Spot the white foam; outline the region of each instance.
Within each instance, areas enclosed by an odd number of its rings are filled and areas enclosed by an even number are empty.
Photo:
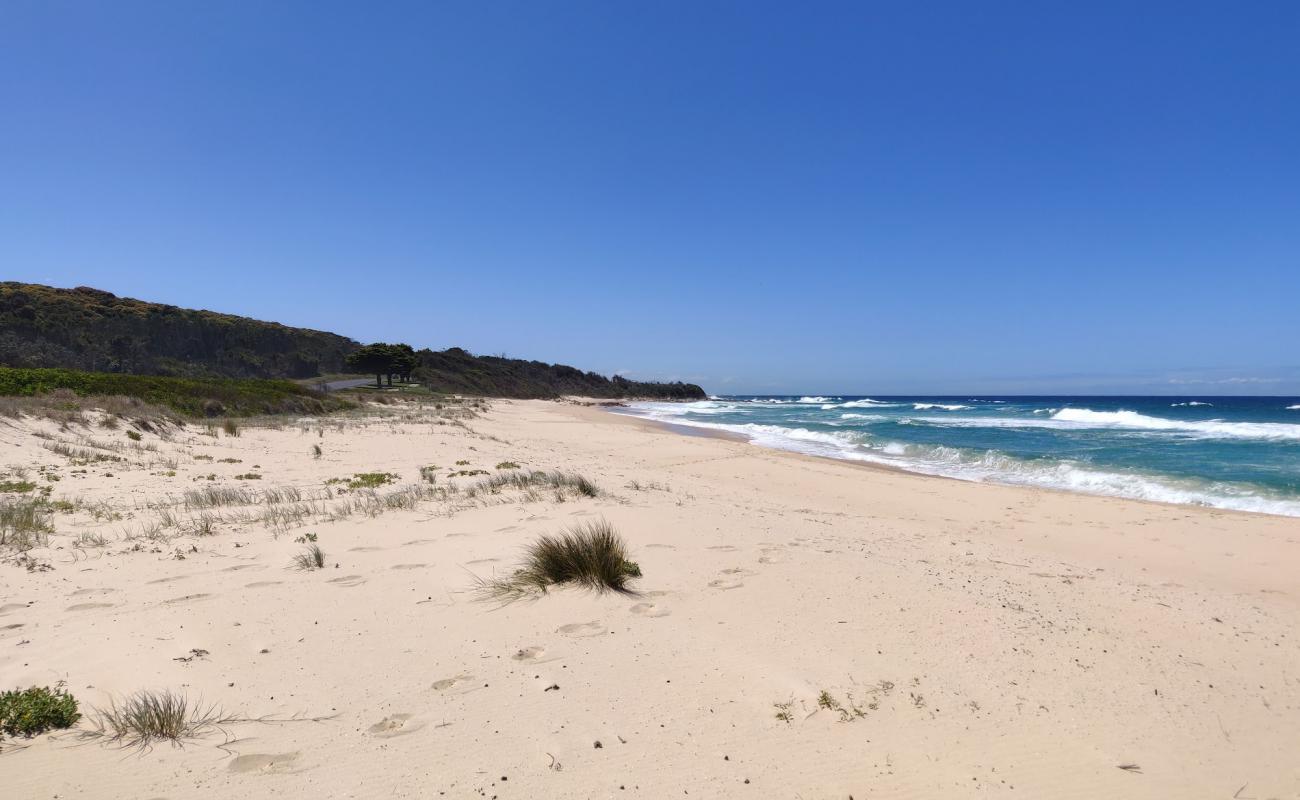
[[[1293,405],[1287,406],[1286,410],[1300,410],[1300,404],[1295,404],[1297,405]]]
[[[921,403],[913,403],[914,410],[937,410],[952,411],[963,410],[971,408],[970,406],[955,404]]]
[[[672,423],[744,434],[754,445],[815,455],[883,464],[914,472],[969,480],[1044,487],[1101,495],[1300,517],[1300,501],[1267,495],[1245,485],[1195,481],[1124,472],[1110,472],[1071,462],[1046,459],[1023,460],[995,451],[972,451],[944,446],[908,445],[897,442],[873,443],[867,436],[846,431],[827,432],[758,424],[728,424],[673,417]],[[662,413],[662,406],[691,404],[636,403],[629,409],[639,415],[655,417]],[[1059,425],[1074,424],[1096,427],[1096,423],[1072,423],[1065,420],[1024,419],[1028,422]],[[934,418],[946,423],[963,418]],[[976,418],[964,418],[975,423],[987,422]],[[1120,412],[1090,412],[1096,415]]]
[[[795,401],[800,404],[822,404],[831,403],[839,398],[834,397],[812,396],[804,396]]]
[[[825,404],[821,406],[821,410],[830,410],[838,408],[873,408],[896,407],[903,405],[898,403],[892,403],[866,398],[862,399],[840,403]]]
[[[840,415],[840,419],[851,420],[882,421],[890,418],[883,415],[877,414],[844,413]]]
[[[1098,411],[1082,408],[1063,408],[1055,413],[1051,419],[1097,427],[1186,432],[1205,438],[1234,438],[1300,440],[1300,425],[1285,423],[1256,423],[1226,422],[1222,420],[1176,420],[1150,416],[1127,410],[1109,411]]]
[[[1208,402],[1194,401],[1189,401],[1187,402],[1172,403],[1170,407],[1185,407],[1192,406],[1190,407],[1203,406],[1212,406],[1213,404]]]

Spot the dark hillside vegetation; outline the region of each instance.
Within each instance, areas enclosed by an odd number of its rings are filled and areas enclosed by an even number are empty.
[[[344,370],[344,358],[359,346],[355,341],[338,335],[208,311],[195,310],[125,298],[92,288],[61,289],[31,284],[0,282],[0,365],[14,367],[55,367],[102,372],[191,377],[304,378]]]
[[[438,392],[533,399],[548,399],[569,395],[614,399],[631,398],[674,400],[702,400],[707,396],[699,385],[678,382],[666,383],[633,381],[617,376],[611,378],[565,365],[490,356],[476,356],[460,348],[451,348],[443,351],[420,350],[416,354],[419,364],[412,374],[413,379]]]
[[[162,406],[188,417],[243,416],[266,414],[314,414],[352,407],[351,403],[339,398],[318,393],[286,380],[258,379],[188,378],[99,373],[60,369],[19,369],[0,367],[0,397],[44,398],[46,402],[65,402],[72,406],[77,398],[89,399],[84,405],[94,405],[94,398],[131,398],[156,406]]]
[[[28,369],[57,368],[109,374],[200,379],[239,378],[302,379],[347,371],[386,377],[390,386],[394,377],[418,382],[435,392],[518,398],[552,398],[575,395],[612,399],[635,398],[674,400],[702,399],[707,395],[695,384],[630,381],[618,376],[611,378],[563,365],[491,356],[477,356],[460,348],[414,351],[409,345],[377,343],[363,348],[357,341],[335,334],[208,311],[195,310],[125,298],[92,288],[62,289],[33,284],[0,281],[0,367]],[[158,384],[151,389],[174,395],[174,403],[203,394],[196,386],[162,388]],[[231,384],[225,389],[227,398],[238,394]],[[209,381],[207,392],[222,384]],[[104,374],[91,381],[102,385]],[[63,383],[77,382],[64,375]]]

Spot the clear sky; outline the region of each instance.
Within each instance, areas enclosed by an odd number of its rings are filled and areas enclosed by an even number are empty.
[[[0,279],[102,288],[125,296],[236,313],[355,336],[558,361],[610,373],[695,380],[714,393],[1057,392],[1300,393],[1300,3],[1294,2],[593,2],[80,2],[9,0],[0,5]]]

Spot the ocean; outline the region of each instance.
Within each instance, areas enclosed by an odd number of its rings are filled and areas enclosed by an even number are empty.
[[[756,445],[840,459],[882,464],[914,472],[968,480],[1054,488],[1094,494],[1300,517],[1300,398],[1259,397],[909,396],[718,396],[691,403],[638,402],[621,411],[676,425],[721,430],[743,435]]]

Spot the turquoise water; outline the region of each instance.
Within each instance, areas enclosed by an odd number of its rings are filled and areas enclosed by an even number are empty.
[[[724,396],[691,403],[634,403],[626,412],[674,424],[723,430],[744,435],[757,445],[843,459],[874,462],[917,472],[971,480],[1048,487],[1091,493],[1295,516],[1300,516],[1300,398],[1252,397],[1077,397]]]

